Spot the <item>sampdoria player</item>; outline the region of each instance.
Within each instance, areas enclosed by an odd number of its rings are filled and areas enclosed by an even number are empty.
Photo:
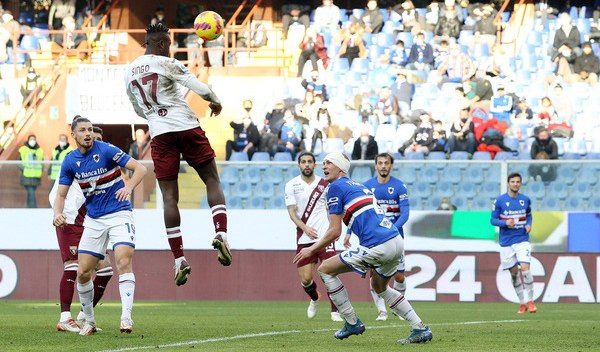
[[[394,160],[393,156],[388,153],[381,153],[375,157],[375,168],[378,175],[370,179],[363,183],[365,187],[371,191],[376,199],[377,203],[384,213],[386,217],[391,221],[398,230],[403,239],[404,237],[403,225],[408,221],[409,215],[409,202],[406,185],[396,177],[391,176]],[[394,279],[394,288],[404,296],[406,290],[404,257],[404,251]],[[376,320],[381,321],[387,320],[388,316],[384,300],[371,288],[371,293],[379,313]],[[349,240],[351,234],[347,234],[344,242],[346,247],[350,246]]]
[[[377,275],[371,276],[371,286],[393,311],[411,324],[412,330],[408,338],[399,340],[402,344],[426,342],[432,340],[432,332],[421,320],[404,296],[388,286],[389,280],[395,275],[403,254],[403,240],[397,229],[385,216],[377,204],[372,192],[361,184],[347,178],[350,162],[344,154],[338,152],[328,154],[323,161],[323,169],[326,181],[330,182],[326,194],[330,217],[329,227],[324,236],[311,246],[303,249],[294,257],[294,264],[315,254],[341,235],[341,222],[343,221],[359,239],[359,245],[325,261],[318,267],[318,272],[326,286],[330,297],[345,320],[344,326],[333,335],[338,339],[343,339],[353,335],[363,334],[365,327],[351,305],[347,292],[338,275],[346,272],[355,271],[364,277],[369,270],[373,269]]]
[[[54,214],[53,225],[61,227],[66,225],[66,216],[63,211],[66,197],[73,180],[77,181],[86,198],[87,214],[83,223],[84,229],[78,248],[78,262],[77,287],[82,308],[85,315],[85,321],[79,332],[80,335],[90,335],[96,332],[96,325],[93,306],[94,287],[90,277],[100,260],[104,259],[107,246],[111,242],[115,255],[117,270],[119,274],[119,289],[122,307],[120,331],[130,333],[134,327],[131,316],[135,287],[135,277],[132,270],[132,261],[135,244],[135,229],[129,197],[146,173],[145,167],[115,146],[93,139],[93,126],[88,119],[80,117],[71,122],[72,135],[78,147],[66,156],[62,164],[57,195],[53,208]],[[120,167],[124,167],[133,173],[127,185],[123,181]]]
[[[314,173],[316,162],[315,156],[309,152],[302,152],[298,158],[298,164],[301,174],[288,181],[285,186],[285,201],[290,218],[297,227],[296,235],[297,253],[303,248],[310,246],[324,235],[329,225],[324,192],[329,183]],[[337,255],[333,242],[315,254],[297,263],[298,273],[304,290],[311,299],[306,315],[311,319],[316,317],[319,297],[316,284],[313,278],[313,268],[318,262]],[[343,321],[337,310],[336,306],[331,301],[331,320],[336,321]]]
[[[60,251],[64,266],[64,271],[59,284],[59,293],[61,312],[59,321],[56,327],[58,331],[80,332],[80,324],[86,319],[81,309],[76,321],[72,319],[70,310],[72,302],[77,274],[78,266],[77,260],[79,243],[84,229],[83,224],[84,218],[87,211],[85,207],[85,197],[78,183],[74,181],[71,185],[66,197],[63,212],[66,217],[66,224],[62,227],[55,227]],[[105,289],[113,274],[113,270],[108,255],[104,260],[100,260],[96,269],[96,274],[93,281],[94,289],[93,307],[97,305],[104,293]],[[50,205],[54,205],[57,193],[59,178],[57,178],[49,196]],[[93,126],[93,139],[102,141],[102,128]]]
[[[129,65],[125,77],[126,91],[137,115],[148,120],[151,137],[151,154],[154,164],[154,169],[163,198],[164,208],[164,218],[168,242],[175,259],[175,285],[186,284],[191,268],[184,256],[180,225],[181,220],[178,206],[179,192],[177,179],[180,167],[180,154],[194,168],[206,186],[208,202],[211,207],[213,222],[216,234],[212,242],[213,247],[218,250],[218,260],[223,266],[231,265],[232,257],[227,240],[227,213],[224,196],[214,158],[215,154],[196,117],[187,104],[180,88],[185,86],[210,103],[211,115],[218,115],[222,108],[220,101],[211,89],[190,73],[186,67],[177,60],[169,57],[171,42],[167,27],[161,24],[155,24],[148,27],[146,31],[146,52]]]
[[[497,197],[493,205],[491,219],[491,224],[499,227],[500,256],[502,268],[510,271],[512,282],[520,302],[519,314],[524,314],[528,309],[530,313],[535,313],[537,309],[533,299],[533,277],[530,270],[531,254],[531,246],[529,242],[529,235],[532,225],[531,202],[527,196],[519,192],[523,177],[518,173],[511,173],[508,177],[508,192]],[[526,305],[523,290],[527,290],[528,300]],[[520,279],[519,271],[521,272],[523,280]]]

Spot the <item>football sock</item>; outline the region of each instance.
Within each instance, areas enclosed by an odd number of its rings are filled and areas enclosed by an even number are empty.
[[[180,225],[176,227],[168,228],[166,230],[168,242],[175,259],[179,258],[184,256],[183,249],[183,243],[180,229]]]
[[[181,263],[186,259],[184,258],[186,257],[182,256],[175,259],[175,264],[176,268],[180,269]]]
[[[528,296],[528,300],[531,301],[533,300],[533,277],[530,270],[526,270],[528,271],[522,271],[524,288],[527,292]]]
[[[122,305],[122,309],[121,320],[126,318],[131,319],[131,314],[133,305],[135,286],[135,275],[132,272],[119,275],[119,290],[121,298]]]
[[[317,301],[319,297],[318,298],[317,287],[316,282],[312,281],[311,282],[308,286],[304,286],[303,284],[303,287],[308,296],[310,297],[312,301]]]
[[[379,294],[380,297],[384,299],[387,304],[397,315],[402,317],[411,324],[413,329],[424,329],[425,326],[408,301],[397,291],[387,287],[385,291]]]
[[[225,204],[219,204],[212,207],[211,208],[215,233],[218,235],[222,235],[223,239],[226,239],[227,229],[227,210]]]
[[[371,286],[370,288],[370,292],[372,296],[374,302],[379,312],[386,312],[387,314],[387,311],[384,299],[379,296]]]
[[[334,303],[338,309],[339,312],[349,324],[354,325],[357,323],[358,318],[352,306],[348,296],[347,291],[342,283],[338,277],[330,275],[325,273],[319,272],[319,276],[320,275],[327,289],[329,297]]]
[[[77,275],[78,265],[77,263],[73,263],[65,266],[60,282],[59,288],[59,292],[61,311],[61,321],[65,321],[71,318],[70,311],[71,304],[73,299],[75,284]],[[62,313],[68,313],[68,316],[65,320],[64,317]]]
[[[394,289],[401,293],[403,295],[405,295],[406,287],[406,279],[405,281],[401,283],[396,281],[394,281]]]
[[[113,269],[110,265],[97,271],[94,281],[94,295],[93,306],[95,307],[102,297],[108,283],[112,277],[113,273]]]
[[[330,303],[331,308],[331,312],[338,312],[338,309],[335,304],[328,295],[328,299]]]
[[[515,274],[511,273],[512,283],[520,302],[520,304],[524,304],[525,303],[523,293],[523,285],[517,271],[517,274]]]
[[[81,283],[77,282],[77,288],[83,312],[84,312],[86,321],[93,322],[95,323],[95,320],[93,306],[94,286],[92,280],[91,280],[86,283]]]

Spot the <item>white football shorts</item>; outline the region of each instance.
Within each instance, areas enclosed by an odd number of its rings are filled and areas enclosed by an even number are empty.
[[[340,253],[340,259],[353,270],[363,276],[372,268],[381,276],[387,278],[394,276],[399,268],[399,265],[404,262],[404,242],[401,236],[397,236],[385,242],[372,248],[363,247],[359,245]]]
[[[135,248],[135,227],[133,219],[132,211],[125,210],[103,216],[95,219],[87,216],[84,221],[84,229],[78,248],[79,253],[89,254],[104,260],[107,245],[112,244],[113,251],[117,245],[128,245]]]
[[[500,247],[500,256],[502,268],[505,270],[507,270],[517,265],[522,263],[529,264],[531,261],[531,244],[527,241],[518,243],[504,247]]]

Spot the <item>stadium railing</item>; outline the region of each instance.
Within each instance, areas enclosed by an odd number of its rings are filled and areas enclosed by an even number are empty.
[[[523,178],[522,192],[531,198],[533,211],[598,211],[600,207],[600,160],[525,161],[521,160],[487,161],[446,160],[404,160],[395,162],[392,175],[403,180],[407,187],[412,210],[437,210],[443,198],[448,198],[458,210],[489,211],[495,198],[506,191],[506,177],[513,172],[519,172]],[[233,209],[286,209],[283,201],[285,183],[300,173],[296,162],[229,162],[219,161],[218,166],[228,206]],[[0,169],[0,208],[20,208],[25,206],[26,192],[20,184],[20,171],[23,165],[23,161],[1,161]],[[194,170],[182,161],[179,178],[181,192],[180,207],[208,209],[206,190]],[[134,192],[134,207],[139,208],[162,208],[161,199],[153,172],[152,161],[142,161],[149,169],[147,176]],[[39,207],[49,208],[48,195],[50,190],[49,167],[60,163],[43,160],[44,174],[36,193]],[[363,182],[374,176],[373,161],[353,161],[349,176],[356,181]],[[530,166],[556,170],[553,181],[536,180],[532,178]],[[314,174],[323,176],[319,160]]]

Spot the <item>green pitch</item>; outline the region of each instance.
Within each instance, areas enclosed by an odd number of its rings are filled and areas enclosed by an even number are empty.
[[[434,339],[430,344],[405,346],[397,345],[396,340],[407,336],[410,329],[409,324],[392,316],[385,322],[375,322],[376,312],[374,306],[368,303],[354,303],[357,312],[367,327],[365,334],[340,341],[334,339],[332,335],[342,324],[329,321],[328,303],[320,303],[318,316],[310,322],[306,317],[307,304],[296,302],[221,302],[213,301],[191,302],[136,302],[134,308],[134,332],[129,335],[119,333],[120,303],[107,301],[96,309],[97,325],[104,330],[92,336],[79,336],[73,333],[57,332],[55,328],[59,310],[56,302],[38,301],[5,301],[0,301],[0,351],[100,351],[126,349],[139,350],[162,348],[169,351],[201,350],[206,351],[283,351],[287,352],[346,351],[572,351],[600,351],[600,304],[539,304],[537,314],[516,315],[516,304],[414,303],[416,310],[433,331]]]

